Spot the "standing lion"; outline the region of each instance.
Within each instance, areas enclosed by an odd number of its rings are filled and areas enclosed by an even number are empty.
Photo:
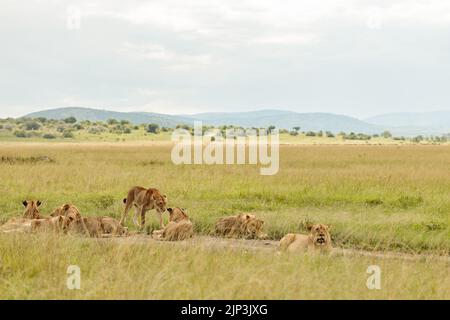
[[[127,198],[123,200],[125,205],[125,209],[120,221],[120,224],[123,225],[130,210],[134,205],[135,209],[135,214],[133,218],[134,225],[141,227],[141,228],[145,226],[145,215],[148,210],[155,209],[157,214],[159,218],[160,228],[164,228],[164,222],[163,224],[162,214],[166,211],[167,201],[167,197],[161,193],[158,189],[152,188],[146,189],[142,187],[136,187],[132,188],[128,193]],[[140,226],[138,220],[139,214],[141,218]]]

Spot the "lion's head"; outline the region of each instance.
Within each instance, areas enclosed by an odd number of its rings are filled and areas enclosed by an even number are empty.
[[[169,221],[172,222],[179,222],[185,220],[189,220],[189,218],[187,214],[185,209],[177,207],[175,208],[168,208],[167,210],[169,213]]]
[[[26,201],[26,200],[22,202],[25,208],[26,208],[23,214],[23,218],[32,219],[40,219],[41,217],[39,209],[40,204],[41,206],[41,201]]]
[[[162,213],[163,213],[166,211],[167,203],[168,202],[167,199],[166,195],[163,195],[159,190],[155,189],[149,189],[149,192],[151,192],[151,196],[150,198],[153,203],[153,205],[157,212]]]
[[[68,218],[71,221],[77,221],[81,220],[81,215],[79,209],[73,205],[70,204],[66,204],[62,206],[55,209],[50,215],[52,217],[64,216]]]
[[[312,225],[308,225],[307,228],[310,232],[310,237],[315,246],[326,246],[330,244],[331,242],[330,229],[331,231],[332,227],[327,225],[321,224],[316,224]]]
[[[252,214],[242,214],[238,216],[240,220],[243,221],[242,226],[244,233],[246,237],[254,239],[254,238],[261,239],[267,239],[268,237],[269,236],[262,231],[264,225],[264,221],[260,219],[256,218],[256,216]]]

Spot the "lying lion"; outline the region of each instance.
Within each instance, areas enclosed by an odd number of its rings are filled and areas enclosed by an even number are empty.
[[[160,240],[171,241],[179,241],[187,239],[193,237],[193,225],[189,218],[184,209],[176,207],[178,208],[169,208],[167,209],[170,215],[168,224],[165,228],[161,230],[157,230],[153,232],[153,238]]]
[[[39,208],[41,205],[41,201],[28,201],[26,200],[22,202],[25,208],[25,210],[23,214],[23,218],[28,219],[41,219],[42,217],[40,213]]]
[[[310,235],[294,234],[288,234],[280,240],[280,249],[288,251],[297,251],[320,252],[326,252],[330,251],[332,247],[331,242],[331,237],[329,232],[331,229],[331,227],[326,225],[320,224],[313,225],[308,225],[307,228],[310,232]]]
[[[9,220],[4,224],[0,226],[0,233],[27,233],[31,232],[31,225],[32,219],[22,218],[14,218]]]
[[[252,214],[238,214],[240,215],[221,218],[216,224],[215,229],[216,236],[217,235],[233,238],[260,239],[266,239],[268,238],[267,234],[263,233],[262,230],[264,224],[263,220],[256,218],[256,216]]]
[[[42,232],[65,232],[68,228],[70,221],[67,217],[61,216],[49,218],[37,219],[14,218],[6,222],[4,225],[0,226],[0,233],[19,233]]]
[[[51,214],[52,217],[63,216],[67,217],[70,221],[68,228],[69,233],[74,233],[85,234],[92,237],[97,237],[104,236],[105,234],[109,235],[120,236],[127,234],[127,228],[123,227],[118,220],[110,217],[82,217],[78,208],[71,204],[66,204],[55,209]]]
[[[58,233],[62,232],[66,232],[68,228],[71,221],[70,219],[64,216],[56,216],[58,217],[54,217],[42,219],[35,219],[31,221],[31,232],[54,232]]]

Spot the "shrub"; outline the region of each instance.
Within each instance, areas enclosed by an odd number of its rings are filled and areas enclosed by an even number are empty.
[[[157,124],[149,124],[147,127],[147,132],[157,134],[159,131],[159,125]]]
[[[73,124],[77,122],[77,119],[76,118],[72,116],[73,117],[69,117],[63,120],[65,123],[69,124]]]
[[[65,131],[62,136],[64,137],[62,138],[74,138],[74,134],[70,131]]]
[[[26,138],[27,136],[27,134],[23,131],[15,131],[14,134],[16,137],[21,138]]]
[[[42,137],[45,139],[56,139],[56,136],[53,134],[52,134],[46,133],[48,134],[44,134]]]
[[[38,122],[34,121],[29,122],[25,123],[25,129],[29,131],[32,130],[39,130],[39,129],[41,126]]]

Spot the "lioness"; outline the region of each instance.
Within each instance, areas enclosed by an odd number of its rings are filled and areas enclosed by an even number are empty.
[[[35,219],[31,221],[31,230],[32,232],[41,231],[45,232],[49,231],[56,232],[65,232],[68,228],[71,221],[68,217],[62,216],[57,216],[55,217],[43,219]]]
[[[33,220],[34,219],[18,218],[13,218],[9,220],[4,224],[0,226],[0,233],[27,233],[31,232],[31,224]]]
[[[71,204],[66,204],[64,205],[54,209],[54,211],[49,215],[52,217],[63,216],[67,217],[71,220],[80,220],[81,218],[81,214],[78,208],[75,206]]]
[[[38,208],[41,204],[41,201],[26,201],[26,200],[22,202],[25,208],[26,208],[23,214],[23,218],[28,219],[40,219],[42,218],[40,214],[40,212]]]
[[[101,217],[83,217],[78,220],[72,220],[69,225],[68,230],[69,233],[73,233],[84,234],[93,237],[99,237],[103,232],[101,221]]]
[[[102,231],[105,234],[115,235],[120,236],[125,235],[129,232],[127,228],[122,226],[119,221],[113,218],[109,217],[101,217],[100,220]]]
[[[290,251],[300,251],[317,252],[315,251],[323,252],[327,252],[331,250],[331,237],[329,232],[331,229],[331,227],[323,224],[316,224],[314,225],[308,225],[307,228],[310,231],[310,235],[294,234],[288,234],[280,240],[280,249]]]
[[[258,239],[267,239],[268,237],[262,230],[264,224],[263,220],[256,218],[256,216],[252,214],[238,214],[240,215],[221,218],[216,224],[215,229],[215,234],[222,236],[235,238],[240,237],[251,239],[257,238]]]
[[[175,241],[179,241],[187,239],[193,237],[193,225],[189,218],[184,209],[180,208],[169,208],[167,209],[170,214],[169,218],[169,222],[166,227],[162,230],[158,230],[153,232],[153,237],[158,240]]]
[[[120,224],[123,225],[126,219],[128,212],[134,205],[135,209],[135,214],[133,218],[133,221],[136,226],[139,226],[138,221],[138,216],[141,215],[141,221],[140,228],[144,227],[145,223],[145,215],[148,210],[155,209],[159,218],[160,228],[163,229],[164,225],[162,215],[166,210],[167,202],[167,197],[160,192],[159,190],[154,188],[146,189],[142,187],[133,187],[128,193],[127,198],[123,200],[125,205],[125,209],[120,221]]]

